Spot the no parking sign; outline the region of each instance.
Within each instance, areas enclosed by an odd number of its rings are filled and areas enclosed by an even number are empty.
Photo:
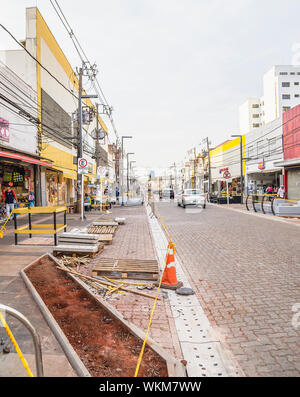
[[[86,159],[84,158],[79,158],[78,161],[78,173],[81,174],[88,174],[88,163]]]
[[[227,179],[231,178],[231,174],[227,169],[225,172],[224,170],[223,177],[223,178]]]

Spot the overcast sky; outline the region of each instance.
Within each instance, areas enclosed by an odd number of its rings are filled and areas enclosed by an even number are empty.
[[[151,168],[168,166],[175,161],[179,163],[184,159],[186,152],[208,135],[213,144],[220,143],[233,133],[238,133],[238,107],[247,97],[262,96],[262,76],[273,64],[291,64],[293,55],[292,49],[293,43],[300,43],[300,0],[104,0],[60,0],[58,1],[89,58],[97,63],[100,71],[98,76],[108,101],[114,108],[114,117],[119,135],[133,135],[134,139],[126,142],[128,151],[134,152],[137,165]],[[14,0],[1,2],[0,21],[19,39],[25,38],[25,8],[37,5],[51,30],[73,67],[81,63],[71,41],[48,0]],[[0,49],[14,48],[10,38],[1,30],[0,35]]]

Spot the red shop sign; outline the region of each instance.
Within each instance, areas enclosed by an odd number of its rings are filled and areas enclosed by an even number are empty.
[[[0,139],[9,142],[10,135],[9,128],[9,122],[6,120],[2,118],[0,118]]]

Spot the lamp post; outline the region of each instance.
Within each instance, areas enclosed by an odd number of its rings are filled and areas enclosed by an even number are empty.
[[[243,148],[242,139],[243,135],[231,135],[231,137],[239,137],[240,139],[240,157],[241,175],[241,204],[243,204],[243,193],[244,189],[243,176]]]
[[[123,140],[125,139],[129,139],[133,137],[131,136],[122,136],[121,141],[121,188],[122,200],[121,205],[124,206],[124,185],[123,181],[124,173],[124,163],[123,158],[124,160]]]
[[[127,199],[128,201],[129,185],[129,155],[134,155],[134,153],[133,152],[129,152],[128,154],[127,152]]]

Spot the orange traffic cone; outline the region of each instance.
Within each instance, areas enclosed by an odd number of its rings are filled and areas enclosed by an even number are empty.
[[[182,282],[178,282],[176,273],[175,262],[175,253],[174,244],[171,242],[169,242],[168,249],[168,251],[166,259],[166,264],[164,272],[162,278],[161,288],[174,289],[176,289],[182,287],[183,283]]]

